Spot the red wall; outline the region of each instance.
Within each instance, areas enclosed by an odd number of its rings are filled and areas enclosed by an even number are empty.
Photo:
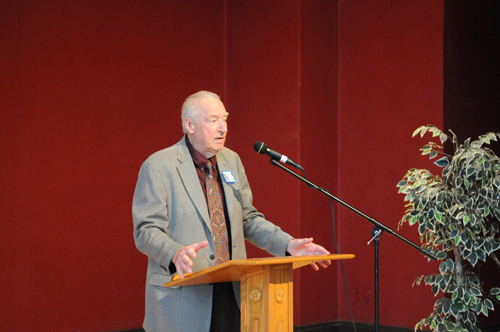
[[[300,58],[300,124],[301,128],[300,143],[300,163],[306,170],[307,178],[314,183],[329,190],[332,194],[337,195],[338,169],[338,55],[338,6],[336,2],[324,1],[302,1],[300,32],[301,37]],[[339,282],[337,264],[334,268],[314,274],[310,269],[299,269],[301,283],[294,287],[300,291],[296,307],[300,311],[300,315],[296,320],[297,325],[303,325],[325,321],[339,320],[338,311]],[[301,183],[300,188],[300,236],[313,236],[316,242],[322,244],[334,253],[332,221],[330,217],[330,203],[329,198]]]
[[[399,221],[405,210],[404,195],[398,195],[396,186],[408,169],[413,167],[437,170],[425,157],[420,156],[419,148],[429,140],[411,137],[412,132],[420,125],[434,124],[442,128],[443,6],[441,1],[388,1],[341,1],[339,11],[339,114],[338,193],[343,200],[396,231]],[[412,282],[416,277],[436,270],[436,264],[426,264],[426,259],[421,254],[390,235],[384,234],[380,241],[380,324],[394,326],[413,327],[418,320],[427,316],[432,310],[433,298],[431,290],[424,286],[412,288]],[[342,251],[356,253],[356,259],[347,265],[347,277],[355,321],[372,323],[374,319],[374,247],[365,245],[371,237],[372,225],[346,209],[339,208],[338,218],[338,235]],[[417,229],[405,225],[399,233],[415,243],[420,244]],[[339,317],[345,320],[349,317],[344,297],[339,297]]]
[[[224,1],[147,1],[11,1],[1,3],[0,16],[2,41],[1,60],[1,133],[3,169],[0,189],[2,224],[2,269],[0,285],[3,300],[0,306],[1,329],[14,331],[109,331],[141,326],[144,315],[144,293],[146,258],[135,249],[132,235],[131,202],[139,167],[149,154],[176,142],[182,137],[180,106],[187,95],[202,88],[224,93]]]
[[[442,124],[442,1],[423,1],[202,1],[184,1],[70,2],[48,1],[0,2],[0,74],[1,143],[3,166],[0,208],[4,219],[0,242],[2,267],[0,289],[6,300],[0,306],[0,321],[12,331],[107,331],[137,327],[142,325],[146,258],[135,249],[132,236],[131,201],[139,167],[148,155],[181,139],[180,106],[187,95],[204,88],[222,95],[230,114],[228,146],[240,152],[254,191],[255,205],[280,226],[296,236],[310,236],[333,252],[329,200],[268,163],[268,158],[253,153],[252,144],[260,139],[305,166],[308,178],[373,217],[395,229],[404,209],[403,198],[394,187],[410,167],[429,167],[417,150],[425,141],[410,138],[414,128],[425,123]],[[411,327],[431,310],[430,289],[410,287],[413,279],[431,269],[420,254],[385,234],[381,242],[381,324]],[[335,203],[337,234],[341,252],[356,254],[356,259],[345,263],[355,321],[373,323],[373,248],[366,246],[371,225]],[[295,273],[295,326],[335,320],[348,320],[340,269],[336,266],[318,273],[306,268]],[[407,226],[400,233],[417,243],[417,231]],[[251,258],[265,255],[261,250],[249,248]]]

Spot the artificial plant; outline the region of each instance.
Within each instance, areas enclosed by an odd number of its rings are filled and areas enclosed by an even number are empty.
[[[435,254],[441,262],[439,266],[439,273],[421,276],[415,280],[414,285],[423,282],[431,287],[434,295],[443,294],[435,303],[432,314],[416,323],[415,330],[426,327],[438,332],[451,331],[457,332],[468,331],[480,331],[477,316],[481,314],[488,316],[489,311],[494,310],[494,302],[500,301],[500,288],[496,287],[486,290],[473,269],[480,260],[485,261],[490,257],[500,266],[498,259],[494,252],[500,248],[500,241],[496,238],[499,231],[500,209],[500,159],[485,145],[500,138],[500,133],[488,133],[473,141],[469,138],[463,144],[459,144],[457,137],[450,129],[451,137],[432,125],[418,127],[412,136],[430,134],[441,143],[430,142],[421,148],[422,155],[429,155],[430,160],[441,156],[434,164],[443,168],[442,176],[436,175],[425,169],[410,169],[398,184],[399,192],[406,195],[407,209],[398,226],[406,222],[418,226],[422,247]],[[443,143],[450,140],[453,144],[453,154],[447,154],[443,147]]]

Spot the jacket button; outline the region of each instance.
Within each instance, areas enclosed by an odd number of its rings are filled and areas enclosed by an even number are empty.
[[[215,256],[214,255],[210,255],[210,259],[213,260],[215,259]]]

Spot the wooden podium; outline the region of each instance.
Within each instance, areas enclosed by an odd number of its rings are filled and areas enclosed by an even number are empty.
[[[200,284],[233,281],[241,281],[241,331],[248,332],[293,332],[293,270],[317,261],[330,260],[352,259],[355,255],[349,254],[340,255],[333,254],[318,256],[301,256],[275,257],[239,260],[232,260],[204,270],[187,275],[182,279],[176,275],[171,282],[166,283],[164,287],[196,285]]]

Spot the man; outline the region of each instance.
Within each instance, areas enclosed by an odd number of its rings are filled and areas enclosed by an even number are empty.
[[[187,98],[182,109],[183,128],[185,135],[179,143],[151,155],[141,167],[133,201],[134,236],[137,248],[148,256],[146,295],[146,312],[144,327],[147,332],[164,331],[239,331],[239,283],[226,283],[168,288],[163,287],[177,272],[182,279],[185,272],[189,273],[199,271],[231,259],[246,259],[245,239],[275,256],[329,254],[327,250],[308,239],[295,239],[267,220],[252,205],[252,194],[239,155],[224,147],[227,131],[228,114],[218,96],[210,92],[201,91]],[[317,263],[326,268],[331,262],[326,261]],[[315,269],[320,269],[316,264],[312,264]]]

